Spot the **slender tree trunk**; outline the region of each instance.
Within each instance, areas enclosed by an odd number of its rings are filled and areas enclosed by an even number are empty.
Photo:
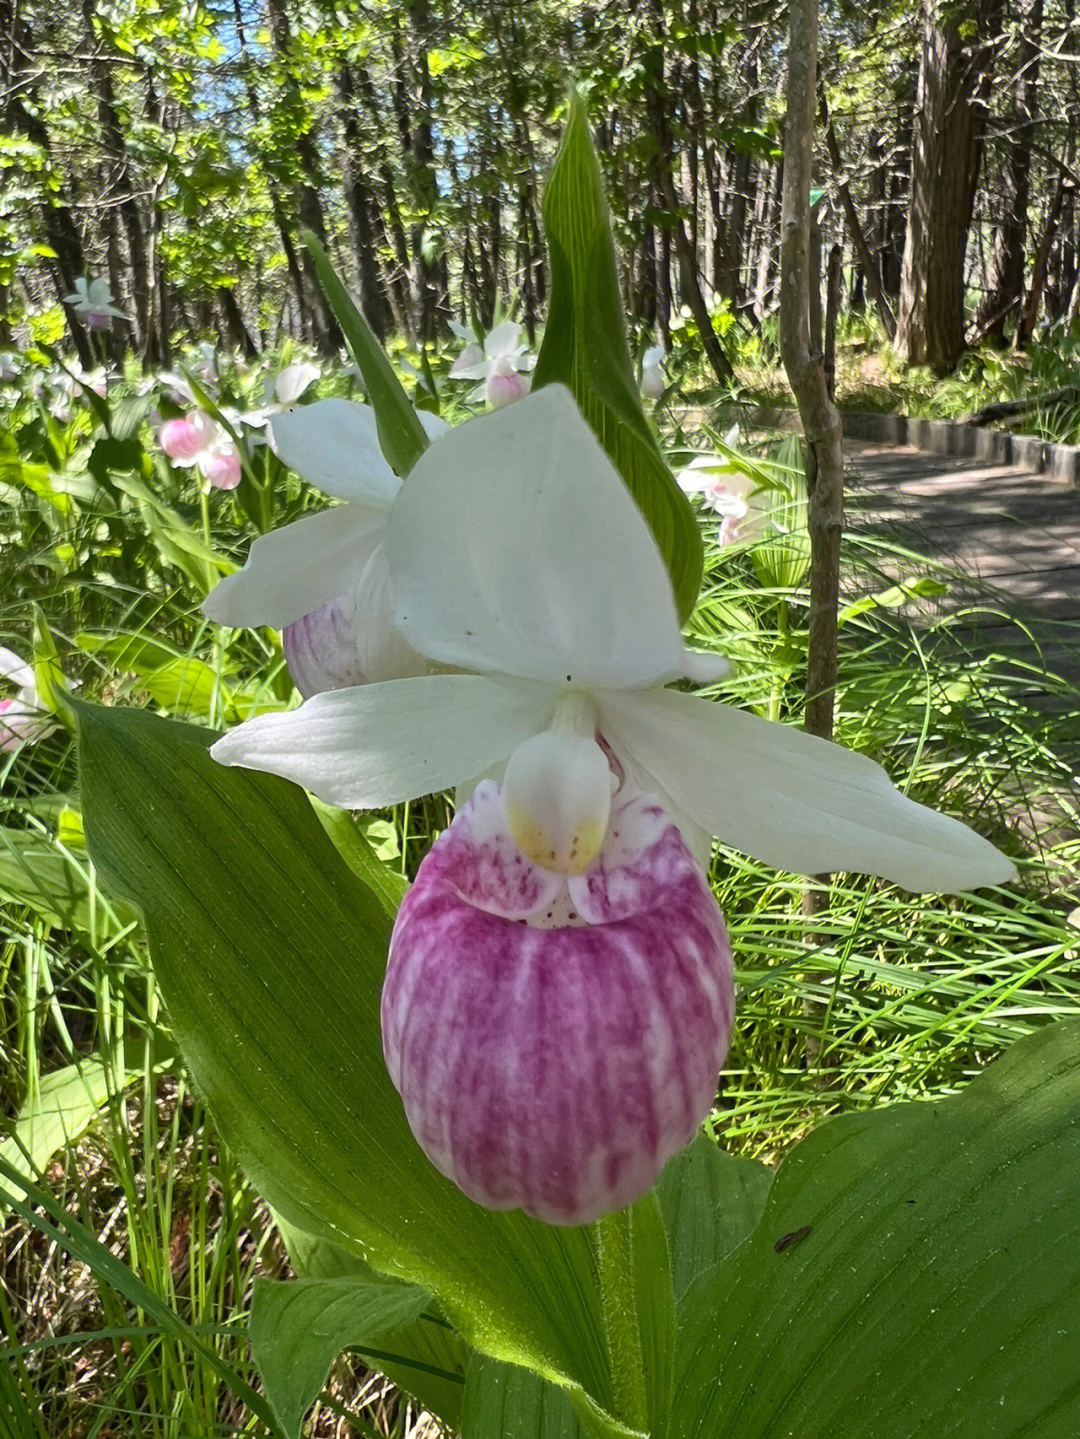
[[[1056,231],[1066,189],[1066,178],[1061,174],[1055,193],[1048,210],[1043,231],[1037,246],[1033,260],[1031,277],[1015,336],[1017,346],[1026,346],[1035,330],[1045,282],[1050,251]]]
[[[339,154],[343,191],[349,218],[350,229],[359,283],[360,307],[377,339],[384,339],[389,325],[390,315],[381,280],[374,234],[373,213],[375,206],[364,163],[365,149],[357,112],[354,82],[348,66],[343,60],[335,70],[335,87],[343,142]]]
[[[812,287],[821,283],[810,264],[812,218],[809,201],[813,156],[817,66],[818,0],[790,0],[787,99],[784,148],[780,328],[784,364],[799,407],[805,442],[809,529],[812,553],[805,728],[827,739],[832,738],[834,697],[837,673],[837,617],[840,541],[843,524],[843,476],[842,431],[839,413],[829,396],[823,359],[811,346]]]
[[[987,291],[974,325],[981,339],[1002,343],[1010,314],[1019,308],[1024,290],[1025,256],[1033,144],[1037,122],[1039,54],[1043,15],[1043,0],[1018,0],[1016,74],[1011,90],[1007,128],[1007,153],[1004,168],[1004,203],[1001,222],[996,231]]]
[[[836,176],[837,190],[861,274],[876,306],[888,337],[893,337],[896,327],[896,320],[883,288],[876,261],[867,242],[846,178],[838,141],[831,121],[826,117],[825,136],[830,162]]]
[[[297,208],[301,225],[312,232],[325,248],[327,239],[322,205],[317,186],[321,166],[312,131],[305,128],[294,139],[304,178],[295,188]],[[305,251],[300,258],[302,281],[300,297],[310,325],[315,346],[323,355],[333,355],[343,343],[343,336],[320,286],[313,259]],[[299,85],[289,70],[293,49],[290,24],[285,0],[265,0],[270,32],[275,52],[282,65],[283,73],[290,76],[284,87],[283,101],[300,106]]]

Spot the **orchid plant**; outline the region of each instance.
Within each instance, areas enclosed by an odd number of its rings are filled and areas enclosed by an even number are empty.
[[[250,1335],[274,1421],[292,1439],[340,1348],[367,1352],[465,1439],[537,1439],[544,1434],[751,1439],[778,1433],[856,1433],[898,1439],[956,1401],[955,1371],[996,1377],[1005,1345],[992,1323],[954,1340],[972,1313],[1017,1309],[1008,1343],[1025,1342],[1052,1275],[1029,1304],[1022,1280],[1039,1260],[1028,1207],[1075,1171],[1075,1074],[1064,1026],[1049,1026],[955,1100],[842,1117],[806,1139],[778,1172],[727,1155],[702,1133],[734,1026],[739,925],[730,932],[709,884],[712,839],[787,873],[859,872],[914,892],[1008,883],[1014,864],[971,827],[909,799],[874,760],[718,699],[726,658],[687,647],[682,633],[701,571],[699,527],[646,422],[622,323],[606,207],[582,109],[575,98],[543,213],[558,265],[532,393],[450,429],[417,413],[314,239],[308,245],[364,380],[371,406],[329,399],[271,416],[274,451],[307,482],[340,502],[254,541],[245,567],[221,580],[204,607],[221,624],[278,627],[303,703],[248,719],[219,737],[123,708],[78,706],[87,840],[103,881],[143,908],[155,966],[195,1080],[280,1224],[300,1278],[256,1284]],[[407,887],[369,850],[348,815],[452,790],[457,804]],[[852,1428],[852,1383],[869,1371],[884,1428]],[[976,1244],[941,1251],[949,1222],[996,1226],[992,1264]],[[928,1332],[941,1385],[920,1365],[930,1408],[912,1398],[911,1368]],[[999,1420],[997,1380],[974,1396],[982,1433]],[[472,367],[523,360],[508,332]],[[1055,1363],[1055,1393],[1075,1384],[1074,1365]]]
[[[100,331],[109,329],[113,319],[127,319],[124,313],[115,307],[108,282],[102,278],[79,277],[75,282],[75,290],[64,298],[64,303],[69,304],[77,318],[90,329]]]
[[[519,399],[527,393],[529,386],[528,375],[536,363],[536,357],[530,353],[521,338],[521,325],[507,318],[493,327],[479,342],[472,332],[457,322],[451,322],[454,333],[466,344],[451,366],[449,378],[481,381],[468,397],[472,402],[485,402],[495,409]]]

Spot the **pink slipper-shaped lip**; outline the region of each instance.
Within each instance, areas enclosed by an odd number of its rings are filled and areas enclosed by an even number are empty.
[[[668,1158],[691,1140],[714,1099],[717,1074],[727,1049],[733,1012],[731,957],[723,919],[702,873],[675,826],[654,799],[621,791],[615,799],[602,851],[590,870],[570,878],[541,869],[522,854],[508,833],[500,786],[483,782],[424,861],[395,924],[382,1003],[383,1043],[389,1070],[418,1141],[435,1166],[478,1203],[496,1209],[518,1208],[548,1223],[579,1225],[632,1203],[652,1186]]]

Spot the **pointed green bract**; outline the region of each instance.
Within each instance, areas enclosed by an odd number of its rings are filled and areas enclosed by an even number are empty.
[[[703,568],[703,548],[693,512],[665,463],[645,417],[628,350],[609,215],[600,172],[581,99],[571,91],[566,128],[559,154],[544,196],[543,211],[551,271],[549,316],[534,375],[534,389],[553,383],[567,384],[647,520],[669,571],[681,620],[686,620],[696,601]]]
[[[549,1228],[518,1214],[493,1213],[477,1207],[432,1168],[413,1139],[381,1058],[379,1000],[392,917],[389,905],[346,866],[300,789],[266,774],[219,766],[206,753],[213,733],[139,711],[78,705],[81,776],[87,843],[106,889],[139,905],[145,917],[150,953],[185,1059],[224,1136],[258,1190],[293,1226],[364,1256],[375,1270],[428,1289],[467,1342],[484,1353],[530,1367],[569,1387],[603,1432],[622,1432],[604,1417],[612,1399],[591,1230]]]
[[[387,462],[399,477],[405,477],[429,443],[415,410],[381,346],[342,283],[319,241],[309,230],[302,230],[301,237],[314,262],[323,292],[344,334],[351,354],[362,375],[376,420],[380,445]]]
[[[1080,1022],[1062,1021],[1018,1042],[960,1095],[937,1103],[911,1103],[829,1121],[793,1150],[774,1181],[757,1230],[734,1255],[693,1285],[680,1312],[687,1314],[676,1365],[673,1433],[761,1439],[801,1434],[843,1439],[909,1439],[918,1432],[940,1439],[1055,1439],[1080,1432],[1080,1384],[1077,1380],[1076,1337],[1080,1330]]]
[[[363,1277],[296,1280],[284,1282],[256,1279],[250,1318],[251,1347],[270,1403],[288,1439],[299,1439],[301,1421],[321,1390],[333,1361],[343,1349],[379,1343],[416,1322],[431,1299],[423,1289],[370,1275]]]

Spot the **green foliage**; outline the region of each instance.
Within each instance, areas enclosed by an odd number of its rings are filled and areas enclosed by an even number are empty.
[[[675,1432],[758,1439],[798,1432],[861,1439],[906,1439],[920,1427],[960,1439],[975,1433],[1057,1439],[1080,1424],[1074,1345],[1080,1319],[1080,1257],[1073,1239],[1080,1186],[1080,1024],[1055,1024],[1017,1044],[960,1095],[934,1105],[907,1105],[832,1121],[801,1143],[785,1161],[770,1192],[760,1223],[744,1248],[694,1286],[690,1340],[676,1384]]]
[[[552,274],[549,318],[533,381],[537,388],[557,381],[567,385],[615,464],[646,519],[668,567],[682,619],[692,611],[701,581],[702,549],[693,514],[664,461],[646,422],[629,357],[606,200],[584,108],[576,92],[572,92],[561,150],[544,196],[543,213]]]
[[[298,789],[262,774],[222,768],[207,755],[207,733],[133,711],[79,707],[80,765],[89,850],[108,885],[143,909],[155,969],[188,1065],[246,1171],[263,1196],[296,1227],[348,1247],[386,1273],[430,1289],[469,1343],[496,1358],[527,1364],[572,1387],[592,1416],[612,1406],[589,1232],[552,1229],[523,1217],[482,1211],[432,1169],[413,1139],[380,1057],[378,1005],[390,920],[383,902],[345,867]],[[661,1297],[670,1280],[652,1266],[648,1281]],[[169,813],[164,833],[157,817]]]

